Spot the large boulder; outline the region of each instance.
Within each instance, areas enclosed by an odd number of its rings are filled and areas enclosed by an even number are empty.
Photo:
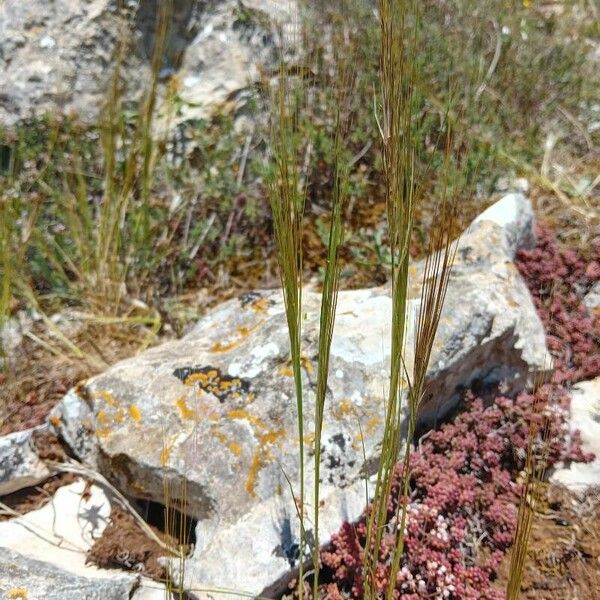
[[[78,457],[92,463],[131,496],[162,502],[165,488],[198,520],[196,546],[184,569],[187,590],[210,587],[231,588],[252,594],[277,595],[298,562],[298,520],[288,481],[298,495],[298,452],[297,417],[284,306],[280,289],[249,293],[209,311],[183,339],[156,347],[114,366],[69,393],[51,419]],[[420,416],[423,425],[442,418],[460,402],[464,388],[474,387],[481,391],[502,384],[506,392],[519,390],[547,368],[544,331],[527,289],[512,261],[517,248],[533,242],[531,206],[523,196],[515,195],[498,202],[485,218],[478,218],[461,237],[427,377],[427,392]],[[382,436],[390,354],[391,300],[389,287],[339,292],[322,442],[321,491],[321,541],[325,542],[344,520],[356,520],[365,506],[365,484],[376,465]],[[312,489],[313,429],[320,295],[307,289],[303,296],[303,370],[307,491]],[[410,316],[418,311],[422,262],[411,266]],[[409,370],[413,362],[414,319],[409,317],[406,363]],[[307,496],[308,530],[312,508],[310,491]]]
[[[95,122],[107,95],[116,64],[115,54],[119,42],[124,41],[129,45],[120,68],[127,99],[135,99],[149,82],[159,1],[141,0],[137,2],[120,2],[116,0],[54,0],[50,2],[39,0],[6,0],[0,4],[0,69],[2,76],[0,99],[0,124],[9,126],[29,116],[47,111],[76,112],[83,121]],[[271,0],[173,0],[172,20],[161,67],[161,80],[176,73],[182,99],[193,102],[189,116],[204,116],[213,104],[221,102],[258,79],[260,66],[275,59],[271,19],[289,20],[290,5]]]

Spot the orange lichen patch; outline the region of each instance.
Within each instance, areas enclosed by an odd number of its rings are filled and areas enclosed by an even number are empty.
[[[254,496],[255,492],[257,478],[260,471],[272,458],[271,448],[275,445],[278,445],[279,441],[285,436],[285,430],[274,430],[266,433],[258,435],[258,446],[253,455],[251,462],[247,479],[245,484],[245,488],[249,495]]]
[[[161,452],[160,457],[161,465],[164,467],[168,466],[169,459],[172,451],[172,445],[166,445]]]
[[[285,435],[285,430],[281,429],[269,429],[266,423],[261,419],[242,409],[235,409],[229,411],[226,416],[231,419],[247,421],[253,428],[258,442],[252,457],[245,486],[246,491],[251,495],[255,494],[256,481],[260,471],[267,463],[273,459],[271,450],[274,445],[279,445],[280,441]],[[242,450],[238,443],[234,441],[227,441],[230,450],[236,455],[240,455]],[[214,434],[225,443],[227,439],[222,432]]]
[[[313,447],[316,435],[314,432],[303,436],[305,437],[304,438],[304,444],[310,447]]]
[[[8,591],[8,598],[11,599],[19,599],[26,600],[28,597],[28,591],[24,588],[13,588]]]
[[[138,406],[134,404],[130,404],[128,410],[129,414],[132,419],[136,422],[138,422],[142,419],[142,415],[140,410]]]
[[[228,440],[227,436],[220,430],[216,428],[212,428],[211,430],[211,434],[221,442],[225,445],[228,441]]]
[[[314,373],[314,368],[309,358],[305,356],[301,356],[300,360],[303,368],[304,368],[309,375]]]
[[[234,455],[239,456],[241,455],[242,449],[240,445],[235,441],[231,441],[224,432],[215,427],[211,428],[211,434],[216,438],[222,443],[228,447],[228,448]]]
[[[197,414],[195,410],[189,408],[186,401],[185,397],[181,397],[176,400],[176,405],[178,408],[183,419],[197,419]]]
[[[118,401],[114,397],[110,391],[106,390],[99,390],[93,394],[93,398],[102,400],[110,406],[115,407],[118,405]]]
[[[104,425],[105,424],[109,421],[109,419],[105,411],[100,409],[96,415],[96,419],[99,423]]]
[[[109,436],[112,433],[110,429],[111,428],[105,427],[101,428],[96,430],[96,436],[101,438],[105,438]]]
[[[210,351],[215,353],[220,352],[227,352],[238,347],[241,343],[241,340],[235,340],[228,343],[216,342],[211,346]]]
[[[265,298],[260,298],[253,302],[250,306],[255,312],[260,313],[266,313],[269,307],[269,301]]]
[[[234,419],[246,420],[247,421],[256,427],[260,429],[267,429],[267,425],[259,418],[242,409],[234,409],[227,412],[227,417]]]
[[[362,451],[364,441],[363,434],[359,431],[353,436],[352,447],[355,451]]]
[[[285,364],[279,367],[278,372],[281,375],[289,377],[293,377],[294,373],[292,366],[292,361],[290,357]],[[309,358],[305,356],[301,356],[300,361],[302,366],[309,375],[314,374],[314,367],[312,363]]]
[[[381,423],[382,421],[381,417],[377,416],[373,416],[367,420],[366,427],[366,432],[369,434],[373,434]]]
[[[264,319],[253,326],[241,326],[236,329],[236,336],[238,337],[225,342],[218,341],[213,344],[210,349],[213,352],[227,352],[240,346],[248,335],[259,328],[264,323]]]
[[[124,422],[125,414],[122,408],[118,408],[113,418],[113,419],[116,423],[120,423]]]
[[[356,414],[356,411],[354,406],[352,402],[346,399],[344,399],[340,402],[339,407],[339,409],[340,413],[344,416],[352,414]]]
[[[249,396],[249,382],[238,377],[233,377],[222,373],[219,369],[208,366],[206,367],[188,367],[177,369],[174,374],[181,380],[184,385],[191,386],[197,386],[201,391],[209,393],[213,395],[222,402],[229,398],[237,399]]]
[[[260,452],[255,452],[252,458],[247,479],[245,484],[245,488],[248,494],[252,496],[255,496],[256,480],[259,472],[262,468],[264,466]]]
[[[262,321],[252,327],[242,326],[241,326],[237,328],[237,332],[240,337],[246,337],[252,332],[256,330],[264,321]]]
[[[58,427],[61,423],[61,420],[59,416],[55,415],[54,415],[50,417],[50,422],[54,427]]]
[[[240,444],[234,441],[233,441],[228,444],[228,446],[232,453],[236,455],[236,456],[240,456],[242,451]]]
[[[350,416],[356,416],[357,414],[356,409],[353,403],[349,400],[343,398],[338,405],[332,408],[332,415],[338,420],[345,417]]]

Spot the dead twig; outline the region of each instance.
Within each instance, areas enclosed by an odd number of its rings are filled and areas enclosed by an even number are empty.
[[[55,471],[60,472],[74,473],[92,479],[105,488],[115,497],[124,509],[128,511],[147,536],[161,546],[165,551],[175,556],[179,556],[180,552],[159,538],[145,521],[132,506],[122,493],[109,482],[104,476],[90,468],[75,461],[71,460],[67,462],[46,461],[47,466]]]

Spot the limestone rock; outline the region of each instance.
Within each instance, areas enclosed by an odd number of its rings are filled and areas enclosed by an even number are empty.
[[[84,496],[85,482],[80,479],[73,483],[59,488],[51,500],[40,508],[13,519],[0,522],[0,547],[21,552],[26,550],[28,558],[50,562],[56,567],[65,568],[77,574],[92,577],[103,576],[99,569],[85,564],[86,553],[96,539],[101,535],[108,523],[111,510],[110,502],[103,490],[98,485],[92,485]]]
[[[161,502],[166,484],[173,499],[184,495],[188,512],[198,519],[196,548],[185,566],[187,591],[213,586],[272,596],[280,592],[298,562],[298,522],[287,479],[297,495],[298,479],[296,410],[284,307],[280,290],[247,293],[210,311],[183,339],[165,344],[115,365],[68,395],[63,404],[63,419],[72,432],[78,430],[77,403],[86,403],[93,417],[95,450],[81,453],[128,494]],[[420,417],[425,424],[435,422],[457,405],[465,388],[474,387],[479,391],[502,383],[508,392],[519,390],[538,373],[547,369],[544,331],[526,287],[512,261],[516,248],[533,243],[532,216],[529,204],[522,196],[511,196],[490,209],[486,218],[478,218],[461,238],[427,378],[427,393]],[[365,482],[378,458],[389,369],[391,306],[389,287],[340,292],[331,355],[330,375],[322,443],[321,540],[324,544],[344,520],[356,520],[364,508]],[[311,490],[314,400],[318,351],[319,295],[307,290],[303,297],[303,364],[307,490]],[[410,373],[414,340],[414,317],[419,305],[422,262],[412,265],[406,362]]]
[[[5,495],[24,488],[36,485],[49,477],[50,471],[39,457],[33,442],[34,433],[41,428],[32,428],[0,437],[0,496]]]
[[[97,452],[98,448],[94,434],[95,428],[94,415],[90,406],[79,394],[83,394],[85,388],[81,387],[76,390],[71,390],[55,408],[51,411],[49,420],[58,438],[67,444],[77,458],[89,465],[95,465],[97,461]]]
[[[86,564],[86,552],[101,534],[108,523],[111,509],[110,501],[99,486],[93,485],[87,488],[85,482],[80,479],[73,483],[59,488],[50,502],[38,509],[8,521],[0,522],[0,596],[9,598],[11,590],[24,590],[28,600],[118,600],[131,598],[134,590],[153,592],[146,582],[142,585],[140,577],[117,570],[102,569]],[[153,597],[140,595],[141,599]]]
[[[573,463],[556,468],[549,479],[554,483],[563,484],[573,491],[580,492],[590,488],[600,488],[600,377],[593,380],[579,383],[571,391],[571,404],[570,427],[571,431],[579,430],[582,438],[582,446],[584,451],[593,453],[596,457],[591,463]]]
[[[600,281],[598,281],[589,291],[584,298],[584,303],[590,314],[600,313]]]
[[[150,80],[150,65],[153,51],[158,1],[120,2],[113,0],[27,0],[6,0],[0,4],[0,70],[3,74],[0,92],[0,123],[10,126],[27,117],[47,111],[76,112],[84,122],[95,122],[105,101],[116,62],[115,58],[118,42],[126,40],[129,44],[120,70],[127,100],[137,98]],[[175,73],[181,84],[181,97],[194,104],[186,118],[206,115],[211,107],[250,85],[258,78],[259,65],[275,59],[270,18],[288,19],[288,4],[270,0],[222,0],[218,1],[174,0],[172,21],[164,53],[160,76],[162,82]]]
[[[532,248],[535,244],[535,237],[533,229],[534,215],[530,202],[523,193],[510,193],[489,207],[475,219],[471,227],[472,229],[485,220],[494,223],[502,228],[506,255],[514,260],[518,248]]]
[[[87,578],[59,568],[47,562],[32,559],[28,556],[13,550],[3,550],[0,554],[0,595],[4,598],[25,598],[29,600],[129,600],[136,585],[135,578],[127,576],[103,578]]]

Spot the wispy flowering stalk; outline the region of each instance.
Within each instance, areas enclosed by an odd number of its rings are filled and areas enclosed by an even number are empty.
[[[380,66],[381,90],[381,115],[380,126],[387,213],[392,263],[391,267],[392,307],[390,380],[381,453],[372,510],[368,519],[364,566],[365,598],[374,598],[376,594],[374,578],[382,536],[387,518],[387,499],[391,489],[394,467],[399,455],[401,439],[402,399],[402,387],[405,381],[401,374],[403,362],[408,284],[409,247],[413,223],[415,203],[415,153],[413,128],[416,40],[417,42],[416,5],[415,0],[379,0],[379,10],[381,37]]]
[[[297,414],[299,477],[299,498],[295,500],[300,522],[299,567],[299,598],[302,600],[304,589],[303,581],[306,538],[304,525],[305,503],[304,447],[304,424],[301,348],[302,284],[303,259],[302,248],[303,217],[306,194],[306,187],[301,176],[302,166],[299,161],[301,140],[298,125],[300,105],[300,89],[291,90],[285,67],[282,63],[273,107],[274,111],[271,138],[274,169],[269,182],[269,192],[279,267],[289,335],[291,359],[294,379]]]
[[[342,217],[348,194],[348,162],[345,158],[342,145],[342,131],[340,111],[338,106],[334,147],[334,182],[327,258],[321,303],[317,383],[316,394],[315,417],[314,467],[315,471],[314,490],[314,536],[315,540],[313,560],[313,597],[318,599],[318,591],[320,566],[319,553],[319,519],[321,442],[331,347],[337,302],[340,271],[339,252],[343,241],[344,233]]]

